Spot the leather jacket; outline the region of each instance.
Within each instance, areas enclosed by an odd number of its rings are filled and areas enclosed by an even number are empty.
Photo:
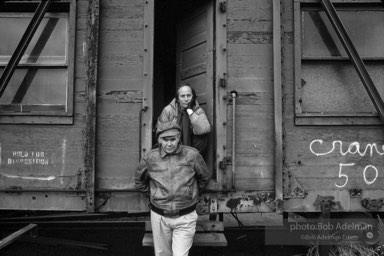
[[[192,129],[194,135],[203,135],[209,133],[211,130],[211,126],[206,115],[204,111],[197,102],[193,108],[193,113],[189,117],[191,123]],[[159,122],[163,123],[173,121],[176,117],[178,123],[181,127],[181,116],[179,104],[174,98],[163,110],[158,119],[158,123]]]
[[[198,200],[198,196],[206,187],[210,181],[211,175],[202,157],[197,150],[191,147],[178,144],[179,145],[175,152],[171,154],[167,154],[160,148],[151,150],[141,161],[137,168],[135,179],[135,184],[138,190],[150,197],[150,202],[157,207],[169,211],[173,211],[183,209],[196,204]]]

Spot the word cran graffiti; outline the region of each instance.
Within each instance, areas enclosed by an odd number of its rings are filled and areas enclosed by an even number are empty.
[[[356,155],[362,157],[368,157],[373,158],[375,155],[380,156],[384,156],[384,145],[379,146],[375,143],[365,144],[367,145],[363,146],[358,142],[354,142],[347,144],[347,148],[344,143],[340,140],[335,140],[331,143],[324,143],[324,141],[320,139],[317,139],[310,142],[309,148],[312,154],[316,155],[318,157],[326,156],[332,154],[336,154],[338,153],[342,156],[352,155]],[[379,171],[377,167],[371,164],[368,164],[363,167],[362,177],[364,181],[367,185],[373,184],[377,179],[379,175]],[[334,183],[336,187],[341,188],[345,187],[348,183],[349,177],[344,170],[348,167],[352,167],[358,165],[354,162],[348,163],[341,163],[340,161],[339,166],[338,178],[341,179]],[[368,175],[368,173],[372,174],[374,175]]]

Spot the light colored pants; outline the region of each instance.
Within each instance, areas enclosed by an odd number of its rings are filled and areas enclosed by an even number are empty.
[[[154,241],[154,248],[156,256],[187,256],[192,245],[195,232],[196,228],[196,224],[198,217],[196,210],[190,213],[179,217],[173,218],[168,218],[151,211],[151,220],[152,230]]]

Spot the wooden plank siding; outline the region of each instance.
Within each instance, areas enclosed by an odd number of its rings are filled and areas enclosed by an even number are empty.
[[[215,176],[210,185],[210,191],[201,198],[203,208],[219,212],[280,212],[281,188],[283,192],[284,211],[319,211],[319,200],[330,197],[339,208],[332,210],[347,211],[367,210],[361,203],[364,197],[383,201],[382,186],[384,179],[384,131],[381,125],[364,125],[364,116],[357,125],[336,125],[335,119],[324,125],[315,125],[313,121],[295,122],[298,97],[295,87],[301,80],[301,67],[297,67],[301,47],[294,42],[300,33],[295,27],[294,13],[299,0],[227,0],[223,6],[222,1],[216,0],[214,39],[212,71],[214,106],[210,116],[215,133],[216,161]],[[155,0],[99,0],[99,17],[97,62],[89,63],[91,41],[89,31],[90,0],[76,0],[75,57],[73,103],[73,124],[0,124],[0,209],[29,210],[117,211],[138,212],[148,211],[147,200],[135,189],[134,176],[139,159],[151,147],[153,122],[165,103],[165,97],[174,85],[167,78],[178,71],[164,72],[176,65],[176,59],[165,50],[171,41],[164,38],[177,37],[177,32],[163,33],[169,23],[177,21],[165,16],[179,12],[177,8],[188,2],[172,1],[170,5],[176,10],[158,12],[163,19],[155,19]],[[235,189],[231,190],[233,178],[230,164],[223,169],[220,161],[230,159],[235,151]],[[233,120],[231,91],[237,91],[235,120]],[[281,39],[281,64],[275,54],[279,49],[275,39],[280,32]],[[325,69],[317,62],[311,70],[311,77]],[[384,79],[377,66],[373,74],[381,85]],[[268,196],[261,207],[256,205],[262,194]],[[351,190],[363,191],[361,197],[351,196]],[[296,186],[303,189],[303,194],[291,194]],[[204,50],[198,57],[193,53],[192,60],[204,57]],[[313,95],[328,95],[312,89]],[[96,99],[89,96],[88,91],[96,93]],[[281,68],[281,81],[275,71]],[[352,115],[343,118],[353,123]],[[325,109],[329,110],[334,105],[328,103]],[[91,66],[98,68],[91,75]],[[233,121],[236,129],[232,138]],[[197,1],[191,10],[201,4]],[[155,30],[155,22],[161,26]],[[232,148],[233,138],[237,144]],[[272,23],[281,20],[281,25]],[[206,200],[211,195],[214,201]],[[87,174],[91,170],[95,176]],[[273,29],[280,26],[279,31]]]
[[[274,119],[273,78],[272,12],[272,2],[267,0],[258,1],[254,0],[241,1],[240,0],[228,1],[228,29],[227,33],[228,47],[228,92],[234,90],[238,92],[236,100],[236,169],[235,184],[238,191],[246,190],[261,191],[274,191],[274,128]],[[232,145],[232,100],[229,99],[227,109],[227,145]],[[227,151],[228,155],[232,155],[232,148],[228,147]],[[230,184],[231,177],[226,181]]]
[[[129,1],[119,0],[101,1],[100,20],[100,43],[98,96],[97,141],[97,189],[109,190],[134,189],[133,178],[136,166],[139,160],[140,141],[139,137],[140,131],[140,111],[142,107],[142,85],[144,25],[144,1],[138,0]]]
[[[282,1],[282,61],[283,71],[282,75],[283,85],[283,108],[284,154],[283,158],[285,173],[290,173],[305,191],[305,198],[295,197],[285,194],[284,211],[320,211],[319,205],[315,203],[318,196],[323,197],[329,196],[340,208],[331,210],[340,211],[367,211],[360,202],[364,198],[378,199],[383,197],[378,195],[377,191],[382,187],[384,176],[384,162],[381,154],[374,150],[371,157],[369,148],[366,154],[362,156],[357,153],[356,142],[363,153],[368,145],[376,144],[379,152],[383,153],[384,133],[382,126],[352,125],[328,125],[324,126],[314,125],[295,125],[295,84],[294,53],[295,49],[294,32],[294,1]],[[362,193],[361,197],[351,198],[350,189],[360,189]],[[342,150],[345,154],[340,153],[340,144],[336,142],[334,150],[332,151],[334,141],[340,141],[342,145]],[[310,143],[315,140],[323,140],[322,144],[314,143],[311,151]],[[343,166],[340,173],[340,164],[354,164],[354,166]],[[377,174],[373,167],[368,167],[364,175],[364,168],[372,164],[377,170]],[[349,177],[347,183],[345,176],[339,176],[341,172]],[[284,182],[285,190],[289,186],[289,182]],[[349,148],[355,154],[347,153]],[[371,184],[367,184],[364,180],[364,176],[368,183],[375,181]],[[318,156],[314,153],[325,153]]]
[[[86,201],[81,191],[85,191],[85,177],[84,173],[85,159],[85,129],[86,125],[84,108],[85,104],[86,65],[85,26],[87,22],[88,0],[77,0],[76,5],[76,24],[84,24],[82,28],[76,27],[75,35],[76,39],[75,52],[74,87],[74,119],[73,124],[66,125],[48,124],[0,124],[0,160],[1,165],[0,178],[0,191],[24,191],[24,193],[1,193],[0,209],[29,210],[67,210],[84,211],[86,207]],[[26,161],[22,165],[21,160]],[[64,200],[70,198],[72,200]]]
[[[76,31],[74,85],[74,121],[72,125],[1,125],[0,140],[0,149],[2,164],[0,179],[0,188],[10,190],[14,189],[31,191],[23,194],[10,193],[1,195],[0,209],[79,210],[83,211],[87,206],[82,193],[68,197],[59,191],[85,191],[86,183],[84,171],[86,154],[86,102],[88,43],[87,39],[88,0],[77,0]],[[144,0],[116,0],[110,1],[100,0],[99,47],[98,53],[97,88],[96,144],[93,148],[97,150],[95,157],[96,190],[134,189],[132,177],[139,159],[139,141],[140,111],[142,107],[143,56]],[[132,196],[126,195],[122,199],[117,195],[112,196],[111,205],[114,210],[125,210],[129,208],[142,209],[138,195],[134,192]],[[30,158],[40,152],[39,160],[44,164],[22,165],[14,162]],[[127,204],[121,201],[132,201]],[[34,199],[30,200],[31,195]]]

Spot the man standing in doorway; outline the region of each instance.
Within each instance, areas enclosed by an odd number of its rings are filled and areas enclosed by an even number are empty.
[[[208,134],[211,130],[211,126],[204,110],[198,105],[196,93],[193,88],[187,84],[183,84],[177,89],[175,97],[163,110],[158,119],[157,125],[175,120],[181,129],[181,140],[182,144],[191,146],[197,149],[200,154],[204,155],[208,142]]]
[[[158,137],[159,147],[150,151],[141,161],[137,168],[135,179],[135,183],[138,190],[146,194],[150,200],[152,233],[153,231],[155,255],[160,256],[187,256],[192,245],[195,232],[197,219],[196,206],[198,199],[198,195],[205,189],[209,182],[211,175],[202,157],[197,150],[191,147],[180,144],[181,128],[175,121],[173,122],[159,123],[157,128],[156,135]]]

